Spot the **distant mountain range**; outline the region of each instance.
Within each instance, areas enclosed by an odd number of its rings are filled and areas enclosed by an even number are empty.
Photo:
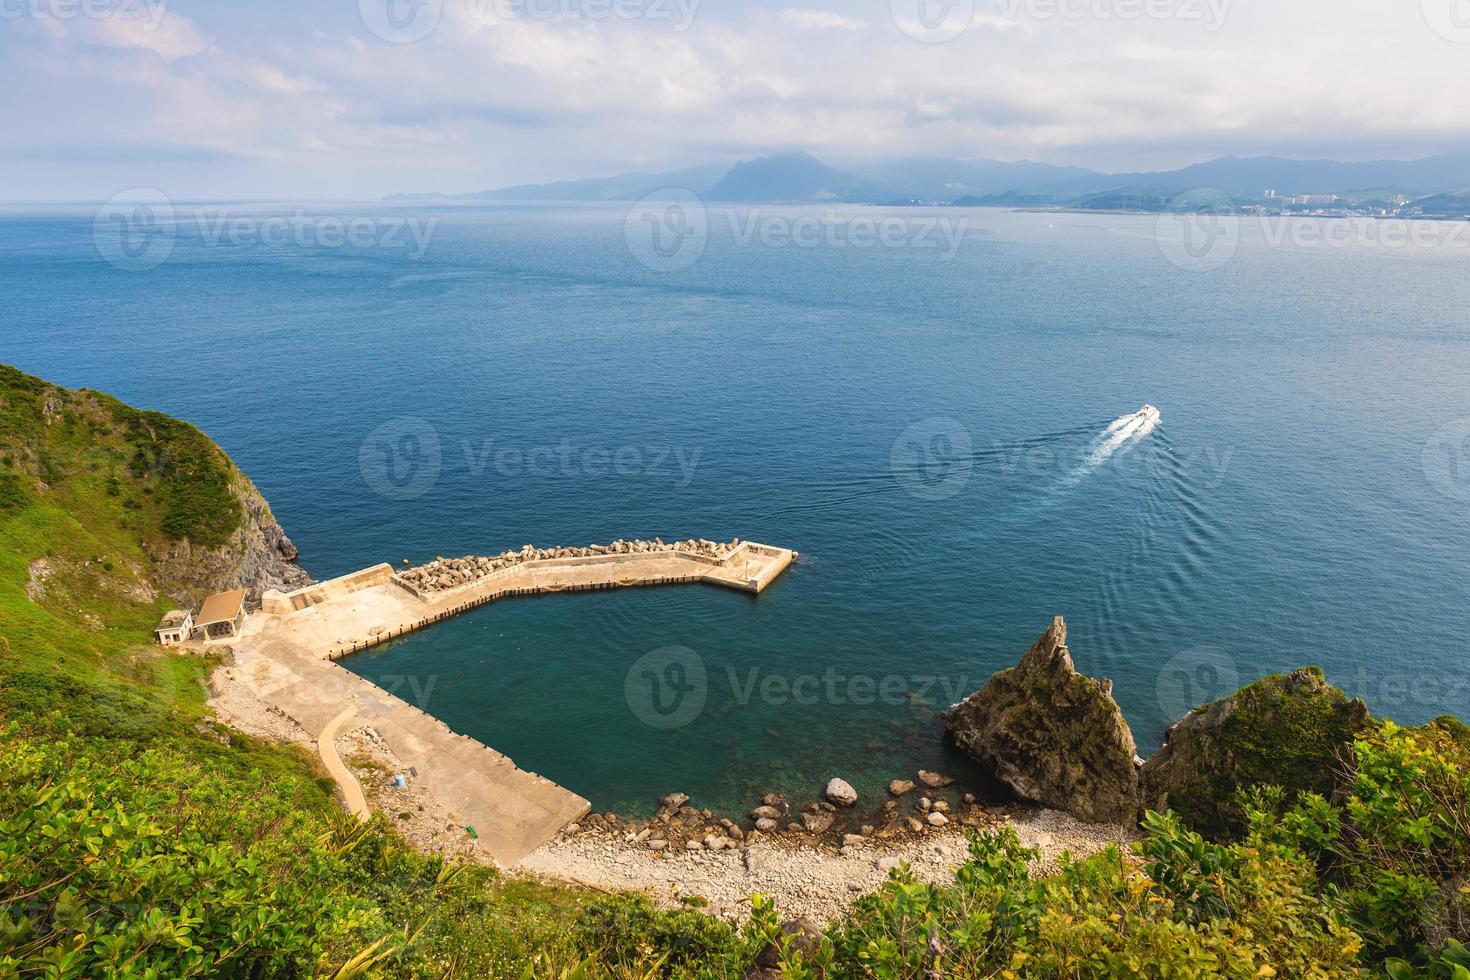
[[[1355,201],[1432,198],[1435,208],[1454,214],[1470,202],[1470,153],[1445,154],[1417,160],[1361,162],[1225,157],[1172,171],[1111,174],[1041,163],[914,157],[835,168],[804,152],[660,173],[630,173],[612,177],[516,186],[468,194],[399,194],[388,200],[592,201],[633,201],[668,188],[685,188],[710,201],[753,203],[905,203],[1024,207],[1062,206],[1095,209],[1163,210],[1179,195],[1202,188],[1221,190],[1242,203],[1301,195],[1334,195]]]

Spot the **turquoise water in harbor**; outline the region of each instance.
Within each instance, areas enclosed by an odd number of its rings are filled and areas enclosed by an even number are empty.
[[[672,272],[642,265],[627,244],[623,208],[346,206],[307,208],[309,217],[437,220],[425,249],[212,239],[196,224],[180,223],[168,260],[146,271],[117,268],[98,255],[90,209],[6,209],[0,219],[0,360],[70,386],[91,386],[198,423],[262,488],[314,576],[331,577],[372,563],[631,537],[742,537],[799,550],[801,560],[759,598],[699,586],[553,596],[501,602],[346,662],[466,732],[607,808],[637,810],[674,788],[710,805],[736,805],[773,788],[811,796],[834,774],[868,793],[921,764],[975,776],[943,743],[936,712],[1016,659],[1056,614],[1066,615],[1079,669],[1111,678],[1145,755],[1171,718],[1262,674],[1312,663],[1379,712],[1409,723],[1470,708],[1470,320],[1470,257],[1463,248],[1297,247],[1246,228],[1232,261],[1197,273],[1169,262],[1151,217],[839,208],[838,220],[875,216],[966,221],[957,249],[747,239],[717,211],[702,258]],[[1111,446],[1108,425],[1148,401],[1163,411],[1156,430]],[[293,214],[297,206],[233,205],[235,215]],[[824,210],[768,208],[759,215],[789,222]]]

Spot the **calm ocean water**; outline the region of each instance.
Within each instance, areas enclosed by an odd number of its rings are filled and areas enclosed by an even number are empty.
[[[1247,225],[1231,261],[1206,273],[1169,262],[1151,217],[840,208],[837,234],[784,239],[822,209],[761,209],[775,233],[749,235],[751,212],[711,213],[704,254],[686,267],[629,247],[624,208],[311,206],[303,230],[267,235],[263,216],[294,217],[296,206],[234,206],[237,229],[191,216],[172,230],[166,261],[106,262],[97,249],[92,209],[8,209],[0,217],[0,360],[70,386],[91,386],[198,423],[257,481],[318,578],[385,561],[661,535],[747,538],[800,550],[802,560],[759,599],[705,587],[559,596],[501,603],[349,662],[464,731],[606,807],[636,809],[677,788],[711,804],[736,804],[775,787],[812,795],[833,774],[868,792],[919,764],[969,771],[943,744],[936,712],[1015,660],[1056,614],[1066,615],[1079,669],[1111,678],[1145,755],[1183,710],[1266,673],[1314,663],[1380,713],[1408,723],[1470,708],[1470,249],[1347,242],[1274,244],[1271,230]],[[968,221],[957,248],[915,226],[885,245],[851,240],[852,220]],[[1157,430],[1114,447],[1106,427],[1147,401],[1164,413]],[[422,252],[404,220],[437,221]],[[338,244],[332,229],[365,218],[356,243]]]

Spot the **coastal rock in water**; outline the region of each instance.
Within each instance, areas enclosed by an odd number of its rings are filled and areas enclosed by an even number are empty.
[[[980,690],[944,713],[945,725],[958,746],[988,768],[1022,798],[1065,811],[1086,822],[1134,822],[1140,813],[1140,783],[1133,736],[1111,693],[1111,681],[1091,679],[1077,672],[1066,644],[1066,625],[1058,616],[1039,640],[1025,653],[1016,667],[998,673]]]
[[[917,774],[920,782],[925,786],[929,788],[943,788],[953,784],[954,780],[950,777],[934,772],[920,769]]]
[[[834,804],[845,807],[854,805],[858,799],[858,795],[850,784],[839,778],[832,778],[825,788],[825,797]]]
[[[903,780],[895,779],[889,782],[888,789],[889,793],[895,796],[901,796],[915,789],[915,783],[908,780]]]
[[[1243,816],[1234,803],[1236,787],[1264,783],[1281,786],[1290,796],[1309,790],[1331,798],[1350,743],[1369,726],[1368,707],[1328,684],[1318,668],[1303,668],[1286,675],[1271,675],[1211,704],[1196,708],[1166,731],[1164,747],[1142,767],[1143,801],[1150,810],[1174,809],[1192,828],[1211,836],[1234,834],[1243,829]]]

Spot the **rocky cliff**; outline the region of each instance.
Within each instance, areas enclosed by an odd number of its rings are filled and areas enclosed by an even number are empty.
[[[88,597],[103,595],[130,602],[193,605],[212,592],[244,586],[253,603],[269,588],[292,589],[311,582],[306,572],[293,562],[298,553],[259,492],[223,451],[193,426],[160,413],[136,409],[106,395],[85,389],[68,390],[0,364],[0,518],[9,518],[16,551],[25,555],[30,572],[24,589],[28,601],[77,609]]]
[[[1077,672],[1066,644],[1066,625],[1059,616],[1013,668],[995,674],[981,690],[947,710],[943,721],[958,746],[991,770],[1020,797],[1068,812],[1090,822],[1132,822],[1139,814],[1140,787],[1134,739],[1112,694],[1111,681],[1091,679]]]
[[[1309,790],[1331,798],[1352,741],[1369,727],[1368,707],[1328,684],[1319,668],[1302,668],[1289,674],[1268,676],[1227,697],[1195,709],[1167,730],[1163,747],[1143,767],[1143,801],[1150,810],[1174,809],[1194,828],[1213,837],[1241,831],[1243,819],[1234,801],[1237,787],[1267,783],[1283,787],[1290,795]]]
[[[231,491],[241,505],[241,520],[224,543],[214,547],[195,546],[188,540],[159,542],[153,551],[160,577],[169,584],[167,592],[187,604],[214,592],[243,587],[250,605],[258,605],[265,591],[272,589],[288,592],[312,583],[308,573],[294,562],[299,552],[270,510],[264,498],[251,482],[237,470],[231,480]]]

